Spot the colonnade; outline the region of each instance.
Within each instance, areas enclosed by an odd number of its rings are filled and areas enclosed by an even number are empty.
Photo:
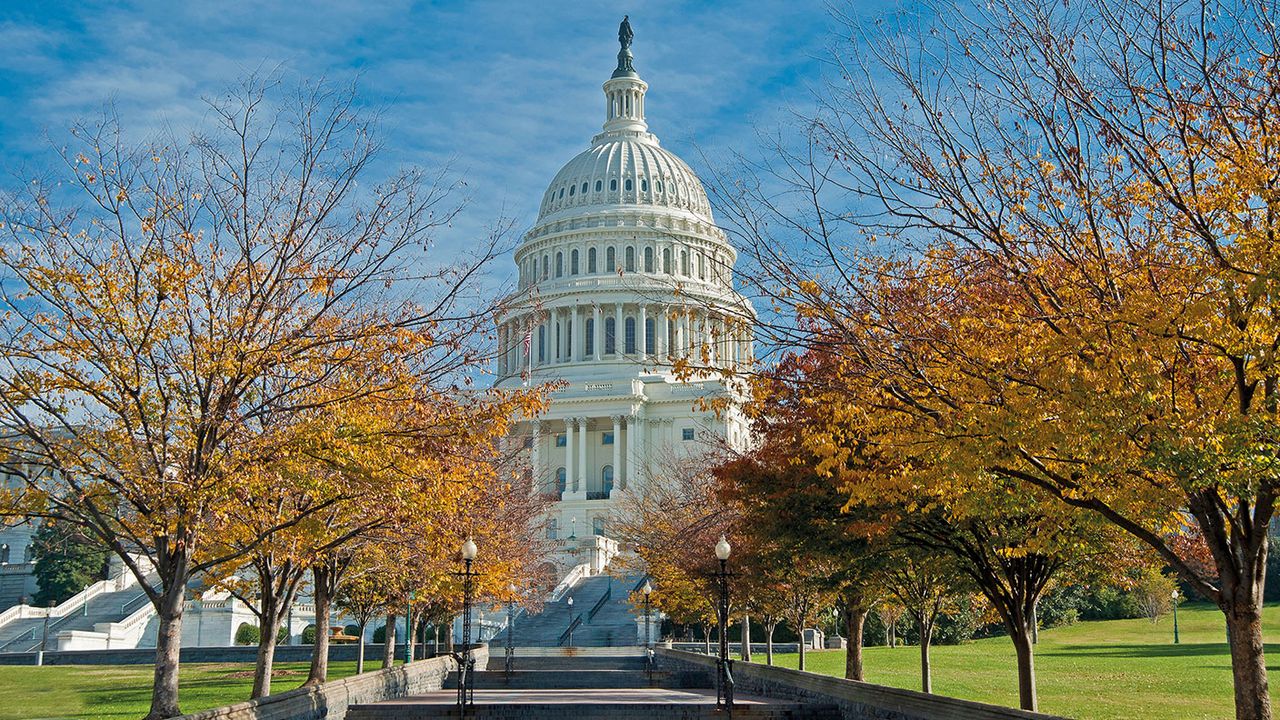
[[[750,362],[752,346],[748,329],[720,314],[696,308],[652,303],[613,303],[603,304],[555,306],[540,315],[528,315],[501,323],[498,328],[498,371],[500,376],[515,375],[528,369],[560,364],[595,361],[624,356],[664,362],[672,358],[692,358],[695,364],[702,362],[704,348],[710,364],[733,367]]]
[[[535,491],[544,491],[543,482],[557,483],[559,479],[554,475],[560,466],[566,469],[563,499],[606,499],[609,491],[630,490],[645,472],[641,465],[649,455],[650,443],[667,444],[676,442],[674,418],[647,418],[642,413],[630,414],[616,414],[604,417],[568,417],[563,419],[565,440],[564,448],[552,445],[549,457],[543,457],[543,434],[551,430],[552,420],[534,420],[530,422],[531,448],[531,464],[533,471]],[[609,454],[589,456],[587,450],[591,433],[608,431],[611,427],[613,440]],[[612,487],[606,487],[604,478],[598,476],[606,466],[612,470]],[[588,497],[589,487],[596,484],[593,479],[598,477],[599,497]]]

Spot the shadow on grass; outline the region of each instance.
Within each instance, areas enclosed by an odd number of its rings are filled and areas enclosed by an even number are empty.
[[[1220,656],[1226,659],[1230,657],[1226,643],[1185,643],[1177,645],[1117,644],[1077,644],[1062,646],[1058,649],[1038,651],[1038,656],[1075,657],[1088,656],[1130,658],[1195,657],[1198,656]],[[1269,653],[1280,651],[1280,647],[1268,647],[1265,651]]]

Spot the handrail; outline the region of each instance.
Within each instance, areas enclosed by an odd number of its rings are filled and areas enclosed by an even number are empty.
[[[600,609],[608,602],[611,597],[612,589],[611,582],[605,593],[598,599],[590,610],[587,615],[587,623],[591,622]]]
[[[581,579],[590,575],[591,566],[587,563],[581,563],[573,568],[558,584],[547,598],[547,602],[554,602],[558,601]]]
[[[31,628],[25,633],[23,633],[16,637],[10,640],[0,647],[0,652],[7,652],[10,646],[22,640],[32,640],[35,636],[35,628]]]
[[[557,643],[558,646],[563,646],[568,638],[571,636],[572,631],[582,625],[582,615],[578,614],[571,622],[568,627],[560,636]]]

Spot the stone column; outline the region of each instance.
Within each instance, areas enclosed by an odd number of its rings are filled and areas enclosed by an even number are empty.
[[[683,358],[687,355],[686,351],[687,345],[687,334],[686,330],[687,320],[687,308],[681,307],[676,318],[676,346],[672,354],[677,357]]]
[[[643,426],[640,421],[640,416],[636,414],[628,417],[628,443],[625,461],[628,489],[634,486],[637,477],[636,468],[638,451],[641,443],[640,437],[643,433]]]
[[[594,338],[593,342],[594,350],[594,360],[599,361],[603,352],[602,343],[603,345],[603,339],[602,316],[600,304],[593,305],[594,318],[593,331]]]
[[[579,331],[579,309],[575,303],[572,307],[571,313],[570,330],[567,337],[568,349],[568,361],[573,362],[577,356],[583,356],[582,350],[585,346],[584,339]],[[573,345],[576,339],[578,350],[575,351]]]
[[[626,486],[623,478],[621,458],[621,451],[623,436],[622,423],[624,419],[622,415],[612,415],[614,437],[612,462],[614,477],[614,484],[619,489],[624,489]]]
[[[638,324],[638,345],[639,354],[642,359],[648,357],[648,347],[647,340],[648,336],[647,329],[647,306],[642,303],[639,305]]]
[[[574,422],[572,418],[565,418],[565,431],[566,441],[565,452],[566,484],[565,493],[575,491],[574,458],[573,450],[574,448]]]
[[[615,306],[615,344],[614,351],[615,355],[622,355],[624,349],[625,333],[623,311],[623,304],[618,302]]]
[[[576,484],[578,490],[585,493],[587,489],[588,474],[586,469],[587,463],[587,454],[586,456],[588,418],[577,418],[578,428],[578,455],[576,468],[578,473]]]
[[[656,340],[656,348],[657,354],[661,360],[665,363],[670,353],[669,342],[669,336],[670,310],[668,306],[659,306],[660,318],[659,327],[655,328]]]
[[[533,420],[531,424],[532,440],[530,456],[530,460],[533,490],[536,492],[541,492],[541,455],[540,448],[542,420]]]

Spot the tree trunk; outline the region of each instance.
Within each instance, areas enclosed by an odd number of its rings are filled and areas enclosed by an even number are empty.
[[[798,669],[802,671],[806,671],[806,644],[804,639],[803,624],[800,624],[799,637],[798,636],[799,641],[798,646],[799,650],[798,665]]]
[[[315,607],[315,634],[309,674],[304,686],[317,685],[326,681],[329,661],[329,629],[331,609],[332,569],[325,565],[317,565],[312,568],[313,578],[313,591]]]
[[[397,613],[393,612],[387,613],[384,635],[384,654],[382,668],[386,668],[394,666],[395,650],[395,638]]]
[[[1225,609],[1234,684],[1234,694],[1237,720],[1271,720],[1272,716],[1261,624],[1260,602],[1251,603],[1237,602],[1231,607]]]
[[[751,662],[751,650],[750,645],[751,639],[751,631],[750,616],[745,614],[743,616],[741,631],[741,649],[740,656],[743,661],[747,662]]]
[[[917,615],[918,625],[920,632],[921,676],[922,692],[931,693],[931,675],[930,652],[931,638],[933,627],[923,613]]]
[[[864,677],[863,672],[863,628],[869,611],[864,607],[857,607],[845,606],[845,619],[848,641],[846,653],[845,674],[846,679],[862,681]]]
[[[1038,644],[1038,598],[1034,604],[1033,603],[1031,614],[1031,644]]]
[[[766,629],[767,633],[766,640],[766,664],[771,667],[774,663],[774,652],[773,639],[777,624],[776,622],[766,622]]]
[[[260,635],[257,652],[253,686],[250,699],[254,699],[267,696],[271,694],[272,675],[277,634],[281,626],[280,612],[274,602],[266,601],[262,607],[263,611],[259,617],[260,627]]]
[[[182,620],[185,582],[175,582],[164,594],[157,609],[159,624],[156,647],[151,706],[145,720],[162,720],[182,715],[179,705],[179,676]]]
[[[368,623],[362,620],[359,624],[359,637],[357,655],[356,675],[364,673],[365,653],[365,635]]]
[[[896,619],[894,622],[890,623],[888,628],[889,642],[889,648],[896,648],[896,639],[897,641],[896,632]]]
[[[1032,628],[1011,628],[1011,639],[1014,645],[1017,662],[1020,706],[1022,710],[1037,711],[1037,699],[1034,661],[1032,624]]]
[[[711,655],[710,628],[708,624],[703,623],[701,626],[703,632],[704,646],[706,655]]]

